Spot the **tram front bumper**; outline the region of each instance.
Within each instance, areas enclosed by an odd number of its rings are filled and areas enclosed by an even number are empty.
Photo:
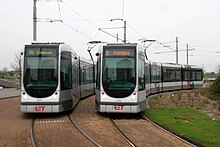
[[[63,111],[62,105],[20,105],[20,111],[23,113],[57,113]]]
[[[114,113],[136,113],[140,112],[140,108],[139,105],[97,105],[96,107],[99,112]]]

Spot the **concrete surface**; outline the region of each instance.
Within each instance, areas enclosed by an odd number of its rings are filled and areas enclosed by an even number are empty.
[[[20,94],[20,89],[12,88],[6,88],[4,89],[0,89],[0,99],[3,98],[13,97],[21,95]]]

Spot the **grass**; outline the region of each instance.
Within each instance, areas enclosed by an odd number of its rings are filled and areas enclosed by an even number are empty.
[[[161,126],[166,128],[179,135],[189,139],[201,145],[208,146],[220,146],[220,121],[213,120],[206,115],[199,111],[191,108],[158,108],[156,109],[149,109],[145,111],[145,113],[148,117]]]

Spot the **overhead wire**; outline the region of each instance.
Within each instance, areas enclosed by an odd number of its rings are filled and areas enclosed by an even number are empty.
[[[145,37],[134,29],[134,28],[127,24],[128,27],[140,36],[144,38]]]
[[[158,41],[156,41],[157,43],[161,45],[165,48],[167,48],[173,51],[175,51],[175,49],[174,49],[169,46],[165,45],[165,44]]]
[[[61,11],[60,2],[64,3],[68,8],[68,4],[67,6],[63,1],[64,0],[56,0],[56,1],[58,4],[59,15],[60,19],[54,20],[56,19],[46,18],[42,19],[44,18],[38,18],[38,22],[50,22],[51,23],[56,22],[60,22],[64,25],[71,29],[72,30],[76,32],[82,36],[90,40],[92,39],[86,35],[82,33],[78,30],[69,25],[70,24],[65,23],[63,19],[62,20],[62,15]],[[70,9],[73,11],[74,11],[72,8]],[[76,11],[75,12],[78,14]],[[50,3],[50,0],[49,1]],[[82,16],[81,17],[82,19]],[[85,21],[85,18],[84,19]]]
[[[87,22],[91,25],[96,28],[98,28],[98,27],[86,18],[80,14],[66,3],[65,4],[64,0],[62,0],[62,3],[73,12]]]
[[[124,41],[124,40],[109,33],[101,29],[98,29],[101,31],[115,38],[119,40]]]
[[[58,18],[57,20],[53,20],[49,18],[44,19],[40,18],[38,18],[38,21],[45,22],[49,22],[53,23],[54,22],[58,22],[58,21],[60,22],[74,31],[78,33],[86,38],[91,40],[91,38],[86,35],[82,33],[78,30],[68,24],[63,21],[67,20],[72,20],[70,19],[63,19],[62,16],[60,2],[61,2],[69,9],[75,14],[77,15],[92,26],[99,30],[100,31],[101,31],[115,38],[117,37],[113,35],[112,34],[100,29],[101,28],[99,28],[88,19],[79,13],[70,6],[65,2],[63,1],[65,0],[56,0],[58,3],[59,14],[60,20]],[[157,43],[161,45],[165,48],[167,48],[173,51],[175,51],[175,49],[174,49],[169,46],[165,45],[165,43],[171,43],[176,41],[162,42],[164,43],[162,43],[158,41],[156,41]],[[145,37],[137,31],[127,23],[127,26],[137,34],[142,37]],[[125,4],[124,0],[123,0],[122,11],[122,18],[124,18],[124,2]],[[122,39],[118,38],[118,39],[123,41]],[[104,21],[108,21],[106,20],[101,20]],[[46,0],[49,1],[51,0]],[[120,28],[119,26],[118,28]]]
[[[74,28],[66,23],[62,21],[62,25],[63,24],[71,29],[76,32],[88,39],[91,40],[93,40],[91,38],[85,35],[78,30]]]
[[[75,10],[63,1],[62,1],[64,5],[77,15],[87,22],[92,26],[99,30],[100,31],[101,31],[107,34],[108,35],[113,36],[111,37],[117,38],[115,35],[114,37],[114,35],[99,28],[88,19],[83,16],[80,14]],[[120,40],[123,40],[119,38],[118,38]]]
[[[62,0],[62,3],[73,12],[87,22],[94,27],[100,31],[101,31],[115,38],[116,38],[114,35],[108,32],[104,31],[99,28],[93,23],[91,21],[80,14],[66,3],[65,4],[64,0]],[[132,27],[127,23],[127,26],[132,30],[139,35],[139,36],[144,37],[143,35],[138,32]],[[122,18],[124,18],[124,7],[125,3],[124,0],[123,0],[122,9]],[[119,38],[119,40],[123,40],[121,39]],[[106,19],[105,21],[107,21]],[[119,26],[118,28],[120,28]]]
[[[100,31],[101,31],[107,34],[108,35],[112,36],[112,37],[116,38],[117,37],[112,34],[108,32],[104,31],[103,30],[99,28],[93,23],[88,19],[75,10],[65,2],[63,1],[65,0],[60,1],[75,14],[82,18],[83,20],[87,22],[92,26],[99,30]],[[139,35],[139,36],[144,37],[143,35],[138,32],[132,27],[127,23],[127,26],[132,30]],[[124,4],[125,4],[124,0],[123,0],[122,9],[122,18],[124,18]],[[119,40],[123,40],[121,39],[119,38]],[[118,28],[120,28],[119,26]]]

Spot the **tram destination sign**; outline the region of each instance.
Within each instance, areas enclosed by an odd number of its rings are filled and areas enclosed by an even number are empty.
[[[124,57],[135,57],[135,53],[134,50],[130,50],[120,49],[122,50],[118,49],[117,50],[111,49],[106,49],[104,52],[104,54],[107,58],[109,56],[114,57],[115,55],[115,57],[119,56]]]
[[[48,57],[49,56],[50,57],[58,55],[57,54],[57,49],[53,48],[47,48],[49,47],[45,48],[39,48],[33,47],[35,48],[26,48],[26,54],[25,52],[26,56],[47,56]]]

